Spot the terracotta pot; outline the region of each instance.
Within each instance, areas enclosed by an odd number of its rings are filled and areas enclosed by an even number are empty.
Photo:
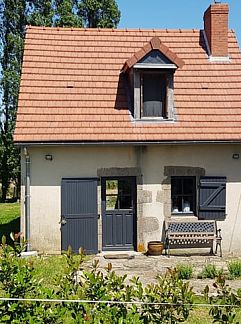
[[[163,251],[164,247],[164,243],[160,241],[151,241],[149,242],[148,243],[148,254],[151,255],[161,255]]]

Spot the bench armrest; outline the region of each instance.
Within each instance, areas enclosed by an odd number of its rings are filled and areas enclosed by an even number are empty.
[[[221,229],[218,229],[217,232],[217,238],[220,240],[222,240],[221,231]]]

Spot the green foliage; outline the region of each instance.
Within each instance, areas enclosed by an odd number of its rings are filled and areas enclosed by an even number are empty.
[[[231,279],[236,278],[240,278],[241,276],[241,261],[239,260],[233,260],[228,263],[228,269],[230,276]]]
[[[96,27],[105,28],[116,28],[120,20],[120,12],[118,8],[117,4],[115,0],[81,0],[78,6],[79,10],[79,14],[83,19],[85,27],[96,28]]]
[[[69,250],[66,256],[68,261],[69,270],[60,281],[59,297],[66,298],[102,301],[116,301],[116,304],[108,303],[81,304],[69,303],[62,310],[67,318],[71,318],[76,323],[80,323],[83,318],[89,323],[111,323],[115,324],[124,323],[177,323],[184,320],[188,317],[193,299],[193,293],[188,284],[178,278],[176,271],[169,271],[165,275],[158,278],[157,284],[146,285],[145,289],[138,278],[132,278],[129,284],[126,283],[127,276],[118,276],[112,269],[112,265],[108,264],[105,272],[98,269],[98,262],[94,261],[91,272],[82,270],[80,276],[76,278],[76,271],[79,267],[74,261]],[[174,303],[176,306],[168,305],[139,304],[137,302],[154,303]],[[127,302],[135,302],[138,304],[129,304]],[[127,304],[121,304],[120,302],[126,302]]]
[[[213,285],[216,290],[215,296],[209,296],[209,288],[210,287],[206,286],[204,293],[206,300],[212,305],[213,305],[210,309],[209,313],[213,319],[213,323],[224,323],[222,324],[234,323],[238,324],[238,321],[236,321],[236,307],[240,307],[241,303],[241,296],[238,290],[238,293],[233,292],[231,288],[226,284],[224,276],[220,275],[216,279]]]
[[[6,245],[6,238],[2,236],[2,244],[0,250],[0,287],[4,297],[11,298],[51,298],[51,291],[44,289],[39,282],[34,279],[33,274],[34,269],[32,261],[24,259],[19,257],[21,252],[25,249],[25,241],[18,243],[19,235],[15,235],[11,234],[12,238],[14,242],[13,247]],[[53,306],[46,303],[42,304],[38,302],[33,303],[29,302],[7,301],[0,301],[0,313],[1,323],[53,323],[57,318],[57,312],[54,311]]]
[[[198,277],[201,278],[208,278],[213,279],[217,277],[218,276],[223,274],[223,269],[218,270],[217,267],[213,264],[206,264],[202,270]]]
[[[55,25],[61,27],[81,27],[83,26],[83,22],[82,18],[77,15],[77,9],[75,4],[76,0],[60,0],[56,5],[56,9],[55,14],[56,12],[57,17],[55,21]]]
[[[178,278],[181,279],[190,279],[192,277],[193,273],[193,266],[188,264],[177,264],[176,266],[176,270]]]
[[[28,4],[28,11],[26,14],[26,19],[28,24],[38,26],[52,26],[53,22],[54,11],[52,3],[52,0],[29,0],[31,1],[26,1]]]
[[[0,50],[1,56],[1,69],[2,73],[0,81],[1,103],[0,109],[1,119],[0,128],[1,132],[0,141],[0,165],[1,163],[0,177],[2,184],[2,199],[5,200],[9,184],[11,179],[15,179],[18,184],[19,182],[20,167],[19,162],[19,151],[14,147],[12,135],[15,124],[17,100],[17,96],[19,87],[19,76],[21,68],[20,64],[22,55],[24,28],[26,22],[25,17],[26,4],[24,0],[19,1],[5,0],[1,6],[0,23],[0,30],[1,46]]]

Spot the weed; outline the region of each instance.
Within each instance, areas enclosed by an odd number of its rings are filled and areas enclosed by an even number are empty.
[[[190,279],[192,277],[193,271],[193,266],[188,264],[177,264],[175,270],[176,268],[177,275],[179,280],[180,279]]]
[[[228,269],[230,276],[231,279],[236,278],[240,278],[241,276],[241,261],[239,260],[233,260],[228,263]]]
[[[206,264],[199,275],[197,276],[200,278],[204,278],[202,279],[208,278],[213,279],[217,277],[218,276],[223,274],[223,269],[218,270],[216,266],[213,264]]]

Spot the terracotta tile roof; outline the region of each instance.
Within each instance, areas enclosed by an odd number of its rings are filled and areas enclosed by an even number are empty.
[[[29,27],[26,36],[16,127],[14,136],[15,142],[92,141],[173,141],[188,140],[192,141],[241,140],[241,54],[233,31],[229,31],[229,53],[231,58],[230,62],[210,63],[203,45],[199,30],[124,30],[51,28]],[[177,122],[145,122],[135,121],[129,113],[125,87],[122,80],[120,72],[125,62],[146,46],[152,39],[161,41],[158,46],[162,44],[181,61],[186,63],[175,72],[174,86],[175,106],[177,114]]]

